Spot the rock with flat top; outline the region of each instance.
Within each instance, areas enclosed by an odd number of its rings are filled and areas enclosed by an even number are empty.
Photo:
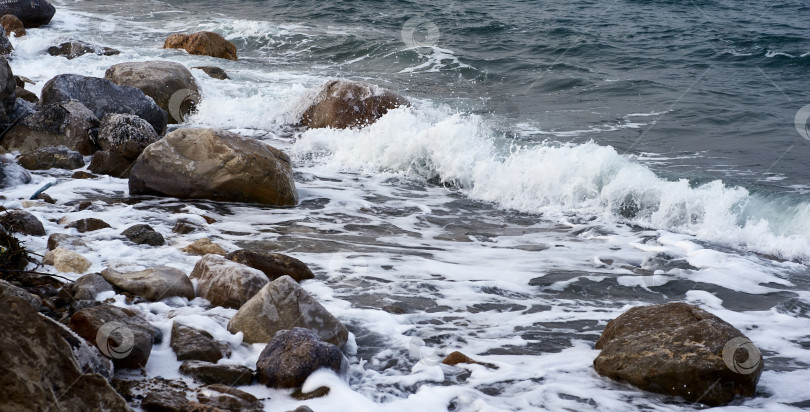
[[[181,297],[191,300],[195,297],[193,286],[191,282],[184,272],[168,266],[162,266],[136,272],[120,272],[109,268],[102,271],[101,276],[111,284],[125,291],[152,301],[157,301],[171,297]]]

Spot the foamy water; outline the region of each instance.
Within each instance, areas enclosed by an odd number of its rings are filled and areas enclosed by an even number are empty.
[[[807,201],[762,195],[719,180],[699,183],[660,177],[650,165],[668,160],[653,153],[637,158],[596,143],[569,144],[548,131],[546,142],[506,138],[499,121],[458,110],[438,100],[410,96],[414,107],[395,110],[363,130],[296,130],[291,128],[311,91],[327,80],[330,69],[290,67],[275,55],[260,59],[256,50],[237,63],[159,49],[168,31],[216,30],[230,40],[284,46],[286,39],[300,41],[324,34],[303,26],[239,20],[191,22],[186,16],[161,25],[60,8],[51,26],[12,41],[16,49],[11,65],[14,72],[40,82],[29,89],[39,94],[44,81],[62,72],[102,76],[107,67],[118,62],[169,59],[191,66],[213,64],[223,67],[233,80],[220,82],[192,69],[204,97],[189,125],[230,129],[263,140],[293,155],[300,206],[282,210],[253,205],[151,198],[129,205],[126,180],[104,177],[92,180],[71,180],[65,171],[33,172],[34,182],[4,190],[3,206],[14,209],[45,183],[57,182],[47,191],[59,204],[27,208],[42,221],[48,233],[70,232],[56,223],[62,216],[102,218],[113,227],[81,235],[91,248],[81,254],[92,261],[91,273],[110,267],[129,271],[168,264],[189,274],[198,259],[178,250],[198,238],[209,237],[229,251],[245,247],[261,247],[292,255],[308,264],[317,276],[301,285],[349,328],[352,337],[344,349],[352,364],[346,381],[326,371],[312,375],[304,388],[331,387],[329,396],[299,403],[286,392],[257,385],[240,388],[264,399],[267,411],[285,411],[303,403],[315,410],[460,410],[464,411],[690,409],[695,406],[613,382],[593,372],[594,344],[607,321],[635,305],[680,301],[697,304],[731,323],[759,345],[766,363],[756,397],[719,409],[788,410],[810,403],[805,387],[810,381],[810,285],[807,268],[810,213]],[[209,307],[205,301],[174,298],[160,302],[136,304],[167,337],[173,319],[201,327],[232,346],[233,356],[220,362],[254,367],[263,345],[243,345],[240,335],[230,335],[225,326],[236,310]],[[84,56],[71,61],[45,54],[44,49],[66,35],[122,49],[121,56]],[[145,374],[194,382],[178,373],[179,364],[166,339],[153,350]],[[148,223],[167,239],[167,248],[132,246],[118,233],[137,223]],[[436,360],[455,350],[500,367],[496,370],[474,364],[457,368],[437,364]],[[180,236],[170,231],[179,219],[192,219],[204,225],[203,214],[218,220],[204,231]],[[630,113],[623,127],[638,128],[649,124],[644,113]],[[412,71],[429,71],[456,57],[414,63]],[[30,250],[44,254],[45,239],[22,236]],[[94,209],[76,212],[73,205],[83,199],[94,200]],[[521,124],[528,133],[543,132],[542,124]],[[434,56],[454,55],[451,49],[435,49]],[[325,31],[339,37],[352,35],[334,28]],[[123,297],[109,295],[118,306],[127,306]],[[128,39],[132,29],[138,28],[138,42]]]

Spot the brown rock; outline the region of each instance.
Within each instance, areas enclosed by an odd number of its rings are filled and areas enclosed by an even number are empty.
[[[131,171],[132,165],[130,161],[119,154],[111,150],[103,150],[95,153],[88,168],[91,172],[119,178],[128,178]]]
[[[457,365],[461,363],[468,364],[478,364],[487,367],[487,368],[498,369],[496,365],[489,363],[484,363],[476,361],[470,358],[466,355],[458,351],[454,351],[445,358],[441,363],[448,365],[453,366]]]
[[[141,408],[148,412],[186,412],[189,402],[183,393],[173,390],[155,390],[148,393],[141,403]]]
[[[57,271],[67,273],[83,273],[89,269],[92,265],[90,261],[76,252],[58,247],[44,254],[42,262],[44,264],[53,266]]]
[[[192,67],[192,69],[199,69],[206,73],[210,77],[221,80],[225,80],[230,79],[226,72],[221,68],[213,66],[199,66],[195,67]]]
[[[262,410],[262,403],[252,395],[248,393],[225,385],[217,384],[212,384],[197,390],[197,397],[200,403],[217,408],[233,412],[250,412]]]
[[[165,240],[161,234],[157,232],[150,226],[146,224],[140,224],[129,227],[120,234],[126,237],[135,244],[155,246],[161,246],[165,244]]]
[[[99,177],[95,175],[86,171],[77,171],[72,174],[71,178],[76,179],[93,179]]]
[[[225,258],[248,266],[262,271],[271,281],[283,276],[289,276],[299,283],[303,280],[309,279],[313,279],[314,275],[311,271],[304,263],[299,260],[283,254],[267,252],[260,250],[248,250],[242,249],[227,254]]]
[[[94,54],[106,56],[118,55],[121,51],[108,47],[100,46],[76,40],[73,40],[61,43],[57,46],[50,46],[47,51],[52,56],[62,56],[71,59],[87,54]]]
[[[334,80],[325,84],[315,97],[312,103],[303,114],[300,123],[309,128],[324,128],[328,127],[342,129],[354,127],[362,127],[375,122],[390,110],[402,106],[408,106],[409,102],[401,96],[380,87],[364,83],[341,80]]]
[[[8,151],[19,151],[23,153],[29,153],[41,148],[51,146],[65,146],[84,155],[89,155],[97,151],[94,142],[99,123],[98,119],[87,107],[76,101],[69,101],[44,105],[37,111],[23,118],[21,122],[12,128],[0,141],[0,146]]]
[[[129,181],[130,195],[138,194],[231,201],[252,202],[278,206],[292,206],[298,201],[289,157],[279,150],[253,139],[249,139],[227,131],[211,129],[178,129],[146,148],[134,164]]]
[[[230,346],[226,343],[216,341],[211,334],[206,331],[183,325],[176,321],[172,325],[170,345],[180,361],[191,360],[197,360],[211,362],[215,363],[224,357],[228,358],[231,354]],[[220,382],[205,382],[208,383],[222,383]]]
[[[217,244],[213,243],[210,239],[206,238],[201,238],[183,248],[182,251],[193,255],[197,255],[201,256],[209,254],[224,256],[226,252],[222,247]]]
[[[633,308],[608,323],[602,335],[596,343],[596,349],[603,350],[594,361],[594,367],[599,374],[615,380],[627,382],[642,389],[679,397],[713,406],[727,404],[737,395],[754,396],[758,380],[763,368],[763,361],[758,349],[736,328],[714,315],[697,307],[683,303],[671,303]]]
[[[209,362],[189,360],[184,362],[180,367],[180,372],[191,377],[204,384],[220,384],[230,386],[236,386],[249,385],[252,381],[253,377],[253,373],[251,369],[244,366],[234,365],[217,364]]]
[[[178,48],[185,49],[188,53],[198,55],[204,55],[232,60],[238,60],[236,48],[234,44],[226,40],[220,35],[216,33],[206,31],[202,31],[191,34],[172,34],[166,40],[163,48]]]
[[[197,290],[198,296],[208,300],[212,305],[238,309],[269,282],[265,275],[257,270],[241,264],[230,261],[220,256],[212,254],[208,254],[199,260],[190,275],[191,279],[198,279]]]
[[[116,368],[140,368],[146,365],[152,349],[155,333],[154,328],[134,311],[129,309],[124,309],[109,305],[101,305],[79,310],[70,317],[68,327],[89,342],[97,346],[104,355],[111,358]]]
[[[70,170],[80,168],[84,166],[84,160],[80,153],[71,150],[65,146],[50,146],[37,149],[31,153],[21,155],[17,160],[20,165],[29,170],[46,170],[54,168],[65,169]]]
[[[101,219],[93,218],[86,218],[75,221],[71,223],[66,226],[68,228],[75,228],[81,233],[103,229],[112,227]]]
[[[81,239],[75,236],[64,233],[54,233],[49,236],[47,243],[48,250],[52,250],[60,247],[71,250],[89,247]]]
[[[16,96],[24,100],[35,104],[39,104],[39,100],[38,96],[34,93],[18,86],[16,89]]]
[[[10,14],[7,14],[0,17],[0,25],[4,28],[6,36],[10,36],[12,32],[17,37],[25,36],[26,32],[23,23],[20,19],[15,16]]]

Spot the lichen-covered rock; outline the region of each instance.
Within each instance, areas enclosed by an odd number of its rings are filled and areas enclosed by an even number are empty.
[[[225,258],[262,271],[270,280],[274,280],[282,276],[289,276],[297,282],[308,279],[313,279],[314,275],[310,269],[301,261],[292,257],[282,254],[269,252],[261,250],[249,250],[242,249],[226,254]]]
[[[334,80],[323,85],[301,117],[300,124],[309,128],[324,128],[328,127],[342,129],[354,127],[362,127],[374,122],[389,111],[398,107],[410,105],[408,101],[402,97],[392,92],[374,85],[358,82],[342,80]]]
[[[0,411],[52,411],[57,412],[86,411],[130,411],[125,401],[112,388],[103,376],[93,373],[85,373],[73,350],[54,326],[43,318],[26,302],[16,297],[7,296],[0,299],[0,380]]]
[[[103,150],[108,150],[116,153],[130,162],[134,162],[146,147],[160,139],[160,137],[151,125],[145,120],[135,115],[127,114],[107,114],[101,119],[100,128],[98,134],[98,145]]]
[[[298,201],[289,157],[281,151],[261,142],[222,130],[208,129],[180,129],[174,131],[161,140],[149,146],[135,162],[129,180],[130,195],[138,194],[231,201],[253,202],[278,206],[292,206]]]
[[[175,321],[172,327],[170,344],[179,361],[192,360],[197,360],[211,362],[215,363],[224,357],[229,357],[231,353],[230,346],[226,343],[217,341],[211,334],[206,331],[188,326]],[[219,383],[217,382],[205,382],[208,383]]]
[[[3,0],[0,4],[0,15],[11,15],[15,16],[23,23],[25,27],[34,28],[48,24],[55,13],[55,8],[48,2],[44,0]]]
[[[199,96],[199,89],[190,71],[180,63],[168,61],[147,61],[145,62],[135,62],[119,63],[108,68],[105,74],[105,78],[119,85],[135,87],[141,90],[155,101],[159,107],[168,112],[168,123],[181,123],[184,117],[195,109],[196,102],[187,97]],[[175,94],[184,91],[189,91],[182,96]]]
[[[642,389],[679,397],[713,406],[729,403],[736,395],[753,396],[764,364],[759,350],[736,328],[714,315],[695,306],[683,303],[665,304],[633,308],[609,322],[595,346],[602,351],[593,363],[597,373],[615,380],[627,382]]]
[[[192,283],[181,270],[170,267],[162,266],[141,271],[124,273],[109,268],[102,271],[101,276],[111,284],[125,291],[152,301],[158,301],[166,298],[178,296],[191,300],[195,297]]]
[[[93,265],[88,259],[73,251],[59,247],[56,248],[47,252],[43,258],[43,264],[50,265],[54,267],[57,271],[67,273],[84,273]]]
[[[238,60],[236,46],[216,33],[206,31],[202,31],[191,34],[173,34],[168,37],[164,43],[164,49],[171,48],[177,48],[186,50],[189,54],[204,55],[232,60]]]
[[[340,374],[347,367],[342,353],[337,346],[322,341],[315,332],[308,329],[297,328],[290,330],[282,330],[276,333],[262,352],[257,362],[257,379],[268,387],[279,388],[295,388],[301,386],[310,374],[321,368],[331,369]]]
[[[105,47],[76,40],[72,40],[62,43],[57,46],[52,46],[47,49],[47,52],[52,56],[63,56],[70,60],[86,54],[93,54],[106,56],[119,55],[120,51],[109,47]]]
[[[80,168],[84,166],[84,161],[82,155],[78,152],[71,150],[65,146],[51,146],[40,148],[31,153],[21,155],[17,160],[20,165],[29,170],[46,170],[54,168],[65,169],[70,170]]]
[[[208,300],[212,305],[238,309],[269,282],[266,276],[260,271],[213,254],[207,254],[198,261],[190,275],[191,279],[198,279],[197,288],[198,296]]]
[[[41,104],[45,105],[73,100],[77,100],[90,110],[99,119],[108,113],[129,114],[134,114],[147,121],[159,135],[164,135],[166,128],[168,114],[155,103],[153,99],[147,96],[139,89],[127,86],[120,86],[106,79],[70,74],[62,74],[56,76],[47,82],[43,87],[41,95]]]
[[[252,343],[258,343],[269,342],[278,331],[299,327],[314,330],[320,339],[338,346],[343,346],[349,337],[346,327],[305,291],[290,276],[284,276],[269,283],[265,286],[240,308],[228,324],[228,330],[232,333],[243,332],[245,342]]]
[[[106,356],[111,358],[116,368],[140,368],[146,365],[152,349],[155,333],[155,329],[144,319],[133,310],[120,308],[109,305],[101,305],[79,310],[71,316],[68,324],[69,328],[88,341],[92,343]]]

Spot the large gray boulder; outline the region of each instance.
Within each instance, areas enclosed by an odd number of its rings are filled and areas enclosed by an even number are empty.
[[[44,85],[41,95],[41,105],[68,101],[72,99],[79,101],[94,113],[98,119],[109,113],[134,114],[149,122],[158,134],[162,135],[166,132],[167,118],[167,113],[139,89],[127,86],[120,86],[106,79],[70,74],[56,75]]]
[[[388,90],[366,83],[343,80],[333,80],[323,85],[301,117],[300,124],[309,128],[341,128],[362,127],[372,123],[394,108],[410,105],[406,99]]]
[[[245,304],[241,307],[228,324],[228,330],[232,333],[243,332],[245,342],[252,343],[262,343],[269,342],[278,331],[299,327],[313,330],[321,340],[339,346],[344,345],[348,338],[348,332],[344,325],[331,314],[289,276],[283,276],[265,286]]]
[[[594,362],[595,372],[618,381],[626,382],[645,390],[682,397],[688,400],[714,406],[729,403],[737,395],[754,396],[764,362],[758,349],[736,328],[714,315],[695,306],[683,303],[665,304],[633,308],[608,323],[596,346],[601,352]]]
[[[207,254],[201,258],[195,266],[189,277],[193,279],[198,279],[197,288],[198,296],[208,300],[212,305],[238,309],[269,282],[266,276],[260,271],[244,265],[228,260],[221,256],[213,254]]]
[[[8,151],[19,151],[23,153],[32,153],[41,148],[55,146],[64,146],[85,155],[93,154],[96,150],[95,140],[99,121],[92,111],[79,102],[74,100],[50,104],[45,104],[36,111],[24,117],[21,122],[12,128],[0,141],[0,147]]]
[[[98,374],[82,372],[83,363],[78,360],[73,348],[61,335],[58,327],[45,320],[25,301],[11,296],[2,296],[0,300],[0,382],[0,412],[33,411],[131,411],[124,399],[117,394],[104,377]]]
[[[196,102],[199,98],[199,89],[190,71],[183,64],[167,61],[147,61],[145,62],[131,62],[116,64],[107,69],[105,78],[119,85],[135,87],[141,90],[169,114],[169,123],[182,123],[184,117],[194,110]]]
[[[297,204],[298,198],[289,157],[281,151],[254,139],[246,138],[228,131],[211,129],[177,129],[146,149],[134,164],[129,179],[130,195],[153,195],[183,198],[198,198],[225,201],[253,202],[277,206],[289,206]]]
[[[176,268],[162,266],[141,271],[124,273],[109,268],[102,271],[101,276],[109,283],[125,291],[152,301],[158,301],[166,298],[178,296],[191,300],[195,297],[192,283],[184,273]]]
[[[55,13],[55,7],[45,0],[3,0],[0,4],[0,16],[9,14],[15,16],[21,20],[26,28],[35,28],[49,23]]]

